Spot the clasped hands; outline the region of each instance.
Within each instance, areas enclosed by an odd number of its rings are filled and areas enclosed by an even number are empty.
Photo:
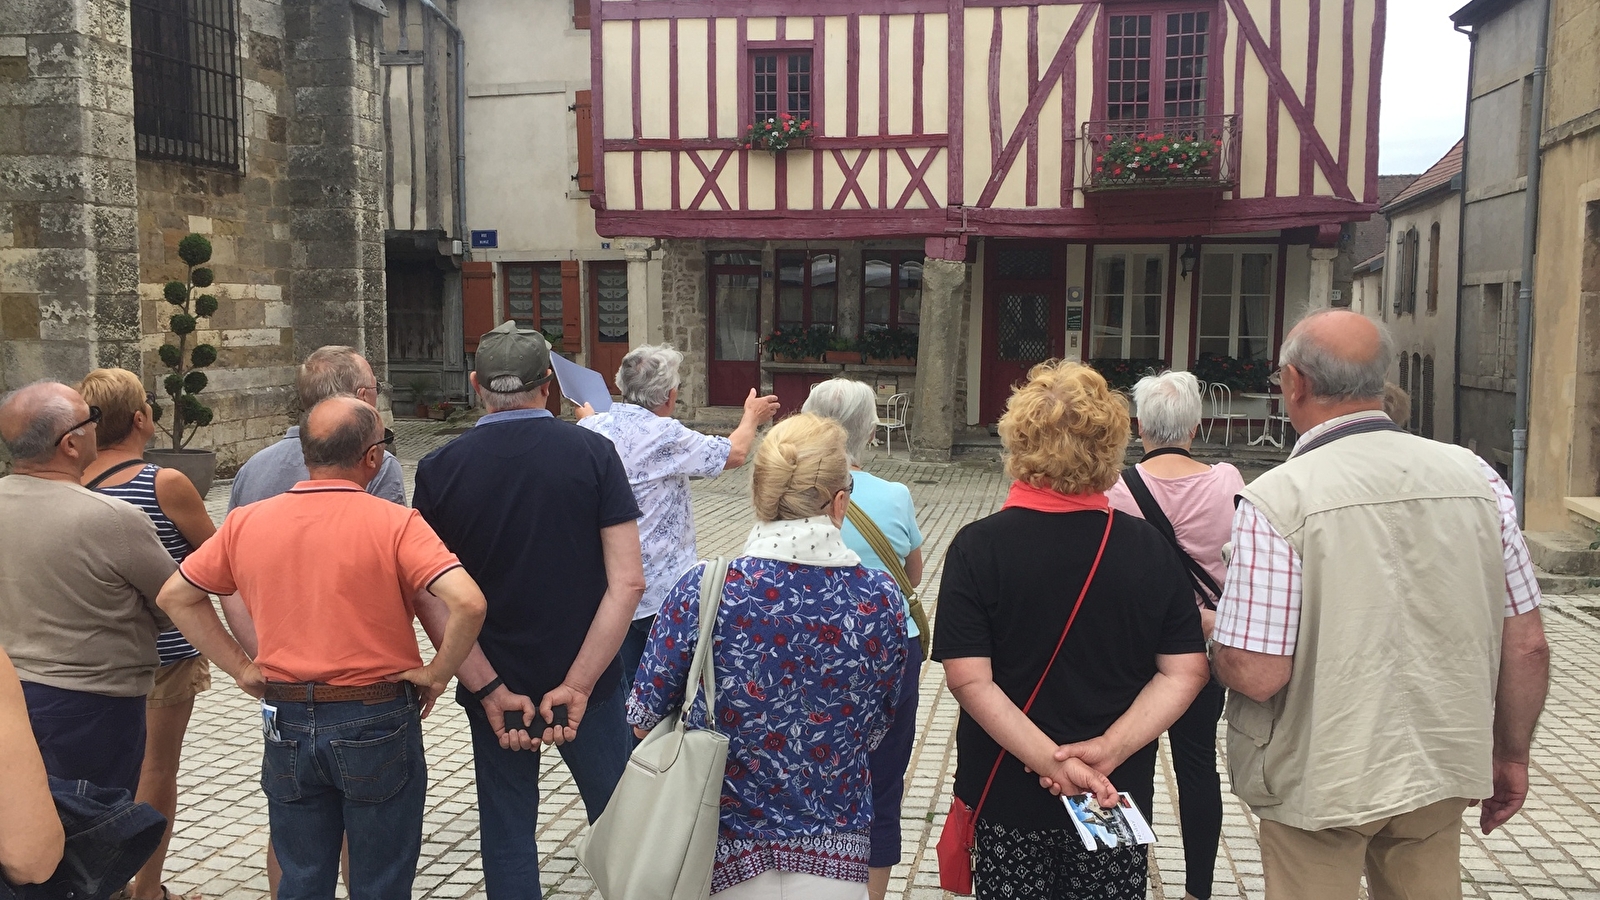
[[[1035,772],[1031,767],[1026,770],[1039,777],[1040,785],[1054,795],[1091,793],[1102,807],[1110,808],[1118,804],[1118,792],[1107,776],[1122,762],[1112,752],[1105,737],[1078,743],[1062,745],[1055,751],[1053,764],[1047,772]]]

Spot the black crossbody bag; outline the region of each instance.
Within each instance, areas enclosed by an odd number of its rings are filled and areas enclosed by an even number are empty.
[[[1124,469],[1121,477],[1140,509],[1145,519],[1159,531],[1179,555],[1197,594],[1202,597],[1205,608],[1215,611],[1222,589],[1202,565],[1197,562],[1179,543],[1174,527],[1152,494],[1135,465]],[[1164,448],[1148,455],[1144,459],[1167,452],[1184,453],[1179,448]]]

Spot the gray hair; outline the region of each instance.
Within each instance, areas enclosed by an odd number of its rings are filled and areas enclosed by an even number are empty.
[[[364,357],[352,347],[340,345],[330,345],[319,348],[311,353],[299,369],[296,385],[302,409],[308,412],[319,403],[333,396],[357,394],[358,389],[368,386],[368,375]]]
[[[310,413],[309,411],[299,433],[305,462],[308,468],[355,468],[371,444],[373,436],[382,426],[381,418],[375,409],[365,403],[348,404],[349,412],[326,434],[314,435],[309,427]]]
[[[1144,376],[1133,388],[1141,437],[1154,446],[1179,446],[1190,442],[1202,416],[1202,406],[1198,381],[1192,373],[1185,371],[1169,371],[1156,375]]]
[[[872,388],[862,382],[840,376],[813,385],[802,408],[803,412],[815,414],[838,422],[846,430],[846,451],[851,464],[860,465],[877,425],[876,396]]]
[[[643,345],[632,350],[625,355],[616,373],[616,384],[624,401],[652,410],[666,403],[672,390],[680,384],[679,370],[684,354],[667,345]]]
[[[532,387],[527,386],[521,378],[515,375],[502,375],[492,379],[486,386],[483,382],[478,382],[478,393],[488,413],[514,409],[531,408],[541,405],[534,400],[538,387],[548,384],[548,380]]]
[[[1322,400],[1340,401],[1355,400],[1383,400],[1389,364],[1395,347],[1392,335],[1384,323],[1370,320],[1379,333],[1379,348],[1370,359],[1350,359],[1338,355],[1317,340],[1313,330],[1302,327],[1308,322],[1325,315],[1348,313],[1344,310],[1323,309],[1311,314],[1301,321],[1280,350],[1280,364],[1293,366],[1301,376],[1307,380],[1312,397]]]
[[[37,401],[31,410],[32,417],[26,420],[19,432],[3,440],[14,461],[20,463],[43,462],[53,457],[62,437],[78,421],[78,412],[68,397],[53,392]],[[23,386],[0,397],[0,411],[16,402],[23,402],[22,395],[46,385],[61,383],[50,379],[43,379]]]

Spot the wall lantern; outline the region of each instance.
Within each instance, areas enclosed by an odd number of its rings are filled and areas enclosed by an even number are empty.
[[[1199,251],[1197,245],[1190,243],[1185,248],[1179,258],[1181,276],[1188,277],[1194,270],[1199,258]]]

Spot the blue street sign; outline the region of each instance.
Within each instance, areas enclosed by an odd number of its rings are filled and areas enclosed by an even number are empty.
[[[498,244],[498,235],[497,230],[470,230],[470,244],[472,248],[481,249],[496,248]]]

